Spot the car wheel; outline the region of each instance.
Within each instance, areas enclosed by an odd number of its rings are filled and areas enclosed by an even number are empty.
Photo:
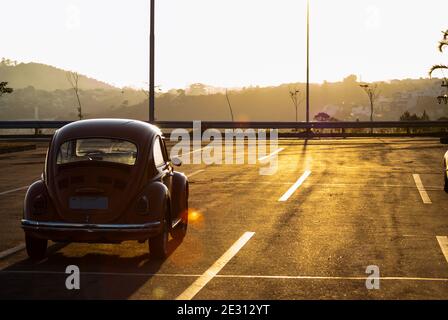
[[[40,260],[45,259],[48,242],[48,240],[44,239],[40,239],[32,237],[33,236],[26,235],[25,237],[26,243],[26,247],[27,253],[30,258],[34,260]]]
[[[174,239],[179,241],[183,240],[186,235],[188,227],[188,195],[186,195],[185,207],[181,222],[174,228],[172,229],[171,234]]]
[[[162,232],[157,236],[153,238],[149,239],[149,247],[150,255],[155,258],[158,259],[166,259],[168,255],[168,245],[169,231],[168,224],[165,216],[162,222],[163,226],[162,227]]]
[[[185,237],[187,232],[188,226],[188,209],[185,214],[185,217],[183,217],[181,222],[173,229],[171,233],[173,238],[176,240],[183,240]]]

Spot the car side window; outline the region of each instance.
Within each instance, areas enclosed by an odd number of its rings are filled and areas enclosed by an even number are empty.
[[[164,154],[162,150],[162,146],[161,141],[159,137],[158,136],[154,142],[153,150],[153,154],[154,162],[156,168],[162,168],[164,165],[165,167],[166,162],[164,158]]]
[[[166,147],[165,140],[163,137],[161,140],[162,146],[162,150],[164,157],[165,164],[166,162],[167,164],[170,160],[169,155],[168,157],[168,152]]]

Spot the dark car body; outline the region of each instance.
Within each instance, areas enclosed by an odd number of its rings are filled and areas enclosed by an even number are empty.
[[[99,119],[74,122],[56,131],[49,145],[42,179],[31,185],[26,194],[22,224],[26,235],[28,254],[37,258],[42,257],[42,248],[48,239],[57,242],[118,243],[129,240],[145,241],[150,240],[150,251],[156,252],[160,257],[166,255],[166,243],[170,232],[175,238],[184,238],[188,221],[188,179],[184,174],[174,171],[172,162],[168,155],[161,131],[156,127],[141,121],[118,119]]]
[[[443,164],[444,178],[444,189],[447,194],[448,192],[448,152],[446,152],[444,156]],[[448,145],[448,137],[443,137],[445,138],[441,138],[441,143],[447,145]]]

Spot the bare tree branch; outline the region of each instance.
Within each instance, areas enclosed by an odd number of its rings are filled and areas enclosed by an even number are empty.
[[[71,86],[74,92],[77,99],[78,105],[77,112],[78,110],[78,116],[79,120],[82,120],[83,118],[81,100],[80,102],[79,91],[79,74],[76,72],[67,72],[66,77],[67,75],[67,79]]]
[[[293,103],[295,110],[295,121],[298,122],[298,111],[301,101],[301,94],[300,90],[296,87],[296,88],[289,89],[289,95]]]
[[[228,91],[226,88],[226,96],[227,102],[229,107],[232,120],[233,123],[234,121],[234,116],[232,106],[230,102],[229,95],[228,96]]]
[[[381,92],[377,84],[361,84],[360,87],[365,91],[369,98],[371,110],[371,114],[370,118],[371,122],[373,122],[374,108],[375,103],[379,97]]]

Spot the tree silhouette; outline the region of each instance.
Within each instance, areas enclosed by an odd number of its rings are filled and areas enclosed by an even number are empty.
[[[294,88],[289,90],[289,94],[294,106],[295,110],[295,121],[298,122],[298,109],[300,105],[301,101],[301,93],[299,89],[298,88]]]
[[[380,91],[377,84],[361,84],[360,87],[365,91],[369,98],[370,103],[371,111],[370,121],[373,122],[374,109],[374,105],[376,101],[379,97],[380,93]]]
[[[79,80],[79,74],[76,72],[69,72],[71,71],[67,72],[67,79],[71,86],[74,91],[75,95],[77,99],[78,105],[77,112],[78,110],[78,116],[79,120],[82,120],[83,118],[81,100],[80,102],[79,91],[79,84],[78,86]]]
[[[448,81],[446,77],[444,77],[444,80],[441,86],[446,88],[446,93],[437,97],[439,104],[443,103],[448,104]],[[448,30],[441,33],[443,33],[443,38],[439,43],[439,44],[438,48],[440,52],[443,52],[445,46],[448,46]],[[429,72],[430,77],[432,77],[432,75],[435,71],[440,70],[444,70],[448,69],[448,65],[445,65],[440,64],[432,66]]]
[[[324,112],[321,112],[316,115],[315,114],[314,120],[320,122],[338,122],[339,120],[331,116]]]
[[[10,94],[14,91],[13,88],[7,87],[8,83],[9,82],[0,82],[0,97],[4,95],[5,94]]]
[[[429,115],[427,113],[425,109],[422,115],[423,116],[418,116],[416,113],[412,114],[408,111],[405,111],[401,117],[400,116],[400,121],[429,121],[430,119]]]
[[[440,52],[443,52],[445,46],[448,46],[448,30],[442,32],[443,34],[443,38],[439,43],[439,44],[438,48]],[[432,74],[435,72],[433,71],[439,70],[448,69],[448,65],[444,65],[438,64],[440,65],[436,65],[432,66],[429,73],[430,77],[432,77]]]
[[[231,117],[233,123],[234,121],[234,116],[232,107],[229,96],[227,88],[225,94],[226,95],[226,99],[230,110],[230,113]]]

